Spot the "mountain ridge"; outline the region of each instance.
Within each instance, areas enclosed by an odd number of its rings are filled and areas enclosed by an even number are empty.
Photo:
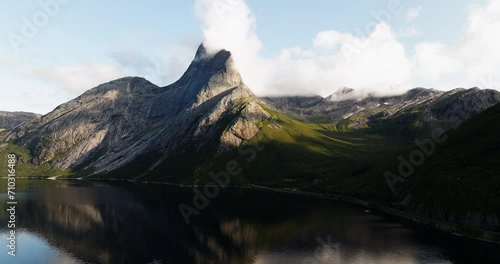
[[[104,175],[144,156],[153,156],[151,163],[143,167],[146,173],[163,163],[173,153],[198,152],[211,145],[217,145],[215,153],[238,147],[258,134],[266,120],[272,119],[272,115],[261,106],[265,105],[306,122],[325,122],[335,125],[339,131],[365,129],[369,128],[369,132],[384,135],[397,134],[407,139],[423,133],[430,127],[439,125],[448,128],[458,124],[500,101],[500,93],[494,90],[458,89],[446,92],[422,88],[412,89],[400,96],[380,97],[370,96],[364,99],[349,99],[337,101],[317,96],[271,97],[257,98],[245,84],[235,65],[230,51],[222,50],[214,54],[208,54],[202,43],[185,73],[175,82],[162,88],[141,77],[125,77],[102,84],[87,91],[73,100],[59,106],[52,112],[8,131],[6,140],[29,148],[32,163],[40,165],[46,163],[57,168],[84,171],[91,174]],[[356,91],[351,88],[344,88],[333,93],[339,96],[349,96]],[[222,128],[213,128],[224,123]]]
[[[339,123],[343,126],[359,129],[374,125],[390,118],[400,118],[402,123],[411,114],[417,112],[427,112],[418,114],[425,122],[438,123],[448,128],[462,122],[476,114],[500,102],[500,92],[495,90],[474,88],[464,89],[459,88],[449,91],[441,91],[423,88],[414,88],[398,96],[375,97],[371,96],[361,99],[351,99],[339,101],[331,101],[328,97],[324,98],[318,97],[265,97],[264,100],[275,108],[302,120],[311,121],[321,120],[334,123]],[[406,120],[410,123],[415,120]]]
[[[18,153],[20,172],[30,176],[58,176],[129,179],[143,181],[159,181],[182,184],[205,183],[210,181],[209,172],[225,170],[228,161],[237,161],[243,172],[233,178],[231,184],[248,186],[252,184],[317,192],[326,194],[389,202],[394,201],[383,177],[384,169],[391,170],[399,154],[408,152],[415,139],[425,138],[432,129],[437,127],[448,130],[476,117],[500,102],[500,92],[494,90],[468,89],[457,89],[445,92],[432,89],[416,88],[398,96],[374,97],[334,101],[318,96],[264,97],[260,99],[247,87],[235,66],[231,53],[225,50],[209,55],[202,43],[184,74],[174,83],[161,87],[141,77],[125,77],[105,83],[91,89],[74,99],[57,107],[54,111],[1,133],[0,152]],[[239,147],[265,145],[265,150],[252,157],[252,164],[238,152]],[[338,94],[351,94],[355,90],[341,89]],[[475,210],[472,205],[465,210]],[[486,157],[489,153],[478,153]],[[453,144],[460,145],[460,139]],[[7,163],[0,160],[0,166]]]
[[[2,129],[7,130],[12,129],[21,124],[25,122],[30,121],[37,118],[41,116],[41,115],[33,113],[27,112],[18,111],[14,112],[0,111],[0,130]]]

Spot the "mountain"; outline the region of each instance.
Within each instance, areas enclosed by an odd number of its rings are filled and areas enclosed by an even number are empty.
[[[140,77],[127,77],[103,84],[60,106],[46,115],[24,123],[0,134],[0,152],[16,153],[19,158],[18,175],[35,176],[59,176],[128,179],[185,184],[212,182],[211,173],[233,171],[230,184],[239,186],[262,185],[276,188],[316,192],[335,197],[353,197],[392,205],[418,215],[434,209],[433,198],[449,211],[472,215],[478,220],[456,217],[471,226],[494,230],[498,226],[493,219],[500,215],[496,194],[498,165],[496,157],[499,144],[493,131],[499,131],[494,120],[500,93],[494,90],[468,89],[456,89],[448,92],[421,88],[412,89],[401,95],[384,97],[369,96],[363,99],[332,100],[332,97],[350,96],[357,91],[347,88],[338,90],[328,98],[317,96],[272,97],[257,98],[244,83],[234,64],[231,52],[224,50],[212,55],[201,45],[189,67],[180,79],[171,85],[160,87]],[[448,132],[450,139],[437,150],[436,155],[416,171],[418,177],[413,177],[394,195],[383,174],[398,168],[400,155],[406,156],[416,148],[414,141],[430,137],[436,127]],[[460,174],[460,179],[468,178],[464,172],[473,174],[465,185],[455,184],[453,177]],[[0,170],[6,170],[6,155],[0,155]],[[487,212],[490,214],[478,216],[474,212]],[[414,198],[408,202],[408,195]],[[477,224],[486,221],[491,224]]]
[[[0,130],[5,129],[5,130],[9,130],[25,122],[30,121],[39,117],[40,117],[40,115],[32,113],[22,112],[8,112],[0,111]]]
[[[256,157],[254,163],[245,167],[245,174],[237,180],[242,183],[266,183],[279,187],[284,179],[302,183],[303,187],[317,188],[313,183],[326,182],[341,178],[347,186],[363,185],[368,181],[366,177],[346,180],[351,174],[378,177],[380,157],[389,157],[392,150],[398,150],[416,137],[425,135],[434,127],[448,129],[477,114],[500,101],[500,93],[494,90],[458,89],[448,92],[419,88],[413,89],[400,96],[382,97],[369,96],[363,99],[332,100],[332,97],[349,96],[357,92],[350,88],[339,89],[331,97],[307,96],[257,98],[244,83],[234,64],[231,52],[223,50],[215,54],[208,54],[202,43],[198,49],[192,62],[181,78],[170,86],[160,87],[140,77],[126,77],[97,86],[46,115],[11,129],[4,138],[21,156],[31,172],[42,166],[47,173],[68,174],[85,176],[144,179],[191,183],[195,180],[206,180],[205,174],[216,168],[224,169],[225,161],[243,156],[234,152],[239,146],[268,144],[267,150]],[[380,189],[358,188],[358,195],[384,196]],[[328,186],[343,193],[342,186]]]
[[[500,231],[500,222],[496,216],[500,214],[500,168],[499,164],[500,152],[500,138],[497,133],[500,129],[500,104],[490,108],[466,121],[459,128],[448,132],[446,141],[441,145],[436,146],[436,150],[421,167],[417,167],[415,172],[401,190],[400,198],[409,194],[410,199],[404,201],[400,199],[397,206],[410,213],[428,218],[486,229]]]
[[[123,78],[103,84],[86,92],[75,99],[58,107],[49,114],[13,129],[7,136],[7,140],[12,140],[16,145],[27,146],[31,155],[31,162],[37,165],[45,164],[65,170],[83,171],[87,174],[107,174],[136,162],[141,167],[125,172],[140,173],[136,176],[122,171],[122,177],[135,177],[153,170],[174,155],[211,150],[214,154],[224,149],[239,146],[243,141],[252,137],[259,131],[258,123],[263,121],[270,116],[261,108],[256,97],[244,84],[239,73],[235,70],[230,52],[223,50],[214,55],[208,55],[205,49],[201,44],[193,61],[185,73],[177,82],[165,87],[159,87],[142,78],[134,77]]]
[[[331,100],[335,96],[353,93],[354,89],[343,89],[326,98],[312,97],[301,98],[301,100],[295,100],[296,97],[267,97],[263,99],[278,110],[306,121],[336,123],[343,129],[355,129],[370,128],[380,134],[407,137],[413,137],[424,132],[433,127],[442,126],[448,129],[500,102],[500,92],[493,90],[482,90],[477,88],[465,89],[457,89],[447,92],[421,88],[415,88],[399,96],[379,97],[369,96],[363,99],[351,99],[339,101]]]
[[[354,89],[346,87],[339,89],[335,92],[329,96],[325,98],[328,101],[343,101],[351,99],[355,99],[359,96],[358,95]]]

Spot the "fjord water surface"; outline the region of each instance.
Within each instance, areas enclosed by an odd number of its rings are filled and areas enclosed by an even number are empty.
[[[2,224],[0,231],[3,244],[0,254],[0,263],[185,263],[208,264],[212,263],[301,264],[343,263],[352,264],[381,263],[386,264],[419,263],[499,263],[491,253],[496,248],[491,245],[467,242],[405,223],[389,217],[376,214],[356,206],[316,198],[248,189],[226,189],[210,202],[209,206],[189,218],[190,224],[186,223],[179,209],[180,204],[193,205],[193,189],[170,186],[105,182],[30,180],[18,180],[16,215],[16,257],[8,255],[7,240],[7,193],[2,186],[0,220]],[[5,180],[0,180],[3,187],[7,185]]]

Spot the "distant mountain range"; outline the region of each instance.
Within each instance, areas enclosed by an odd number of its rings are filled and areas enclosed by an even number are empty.
[[[25,122],[33,120],[39,117],[40,117],[40,115],[32,113],[22,112],[8,112],[0,111],[0,129],[4,129],[8,130],[13,128]]]
[[[344,88],[325,98],[317,96],[309,97],[285,97],[263,98],[266,102],[279,110],[297,118],[307,121],[324,120],[325,122],[341,124],[353,128],[366,128],[376,124],[397,122],[401,129],[408,125],[403,122],[418,122],[417,126],[444,126],[448,128],[452,125],[458,124],[488,108],[500,102],[500,92],[493,90],[482,90],[477,88],[465,89],[457,89],[447,92],[430,89],[418,88],[413,89],[400,96],[380,97],[369,96],[363,99],[336,100],[345,97],[355,91],[349,88]]]
[[[406,210],[442,220],[493,230],[497,228],[500,212],[498,187],[500,162],[497,162],[499,143],[495,133],[500,127],[497,121],[500,92],[495,90],[457,89],[446,92],[431,89],[415,88],[400,96],[356,98],[356,90],[349,88],[340,89],[327,98],[318,96],[256,97],[244,83],[235,66],[230,52],[223,50],[211,56],[201,44],[191,65],[178,81],[166,87],[160,87],[142,78],[127,77],[99,85],[42,117],[31,114],[0,114],[0,126],[7,130],[0,133],[0,151],[19,154],[19,172],[31,176],[58,176],[116,178],[189,184],[210,182],[210,172],[224,171],[229,161],[236,161],[243,171],[231,178],[231,185],[248,185],[252,184],[325,193],[329,195],[354,197],[386,203]],[[428,138],[435,127],[450,132],[450,140],[436,150],[436,154],[417,170],[414,176],[399,188],[397,193],[392,193],[384,177],[384,172],[398,169],[398,156],[409,152],[416,147],[413,143],[416,139]],[[463,179],[473,173],[476,185],[450,183],[456,172]],[[453,219],[434,216],[430,212],[440,205],[455,215]],[[255,153],[247,149],[253,146],[265,146],[264,150]],[[469,197],[481,200],[481,203],[466,202]],[[477,160],[481,165],[474,165],[466,160]],[[409,194],[413,199],[402,201]],[[1,156],[1,167],[6,164]],[[466,142],[479,142],[475,146]],[[442,163],[446,170],[439,169]]]

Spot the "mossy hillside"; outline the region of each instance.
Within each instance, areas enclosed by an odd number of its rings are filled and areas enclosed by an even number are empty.
[[[430,132],[430,123],[422,120],[422,110],[418,109],[412,109],[412,111],[408,111],[404,112],[393,118],[387,119],[379,119],[371,121],[367,130],[371,133],[388,137],[404,141],[411,141],[417,138]],[[447,125],[442,127],[448,127],[450,124],[445,124]]]
[[[272,115],[271,119],[261,125],[261,131],[252,140],[245,142],[242,148],[252,148],[252,146],[264,146],[263,150],[257,152],[254,160],[248,161],[249,155],[242,155],[236,151],[221,157],[222,161],[236,160],[243,168],[242,176],[238,176],[240,182],[281,188],[314,191],[339,195],[350,195],[358,197],[369,197],[375,199],[387,199],[390,195],[383,176],[383,164],[396,159],[389,158],[400,152],[400,147],[382,137],[357,131],[339,131],[335,125],[303,122],[286,116],[263,105],[261,106]],[[223,169],[224,162],[220,162],[217,168]]]
[[[8,154],[14,154],[17,156],[16,173],[16,177],[42,177],[63,176],[67,176],[68,172],[58,169],[53,168],[48,164],[35,165],[30,162],[31,158],[29,150],[21,146],[16,145],[9,143],[4,142],[0,142],[0,177],[7,177]]]

